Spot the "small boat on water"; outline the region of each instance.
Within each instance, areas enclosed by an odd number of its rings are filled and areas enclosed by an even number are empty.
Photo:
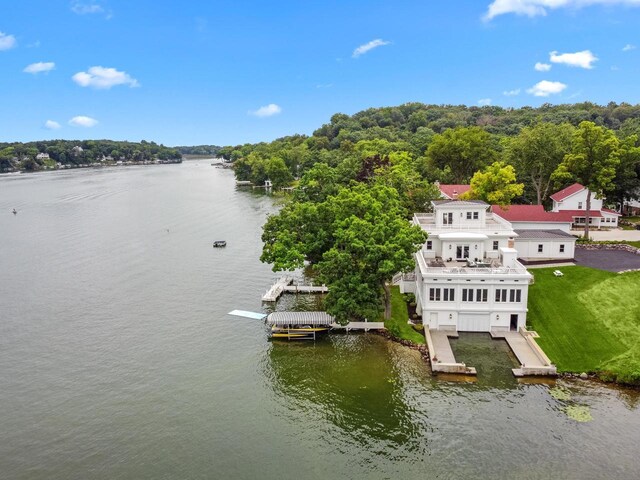
[[[324,312],[273,312],[267,316],[266,322],[270,327],[270,337],[276,339],[299,340],[316,340],[318,336],[330,331],[333,322],[333,318]]]
[[[213,247],[215,248],[219,248],[226,247],[227,243],[227,242],[223,240],[213,241]]]
[[[329,332],[330,328],[328,327],[314,327],[306,325],[289,325],[284,327],[276,326],[271,327],[271,338],[285,338],[289,340],[315,340],[318,334]]]
[[[14,208],[12,212],[15,216],[17,214],[17,210]]]

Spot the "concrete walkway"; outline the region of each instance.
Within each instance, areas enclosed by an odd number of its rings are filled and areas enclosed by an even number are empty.
[[[429,352],[431,367],[433,372],[454,373],[469,375],[476,375],[476,369],[473,367],[468,367],[463,363],[456,362],[448,337],[451,336],[457,337],[457,332],[451,331],[436,330],[430,329],[425,329],[425,335]]]
[[[557,369],[550,361],[546,355],[535,341],[536,332],[525,331],[519,332],[510,331],[504,332],[491,332],[492,338],[504,338],[522,366],[512,370],[513,374],[518,377],[530,375],[557,375]]]

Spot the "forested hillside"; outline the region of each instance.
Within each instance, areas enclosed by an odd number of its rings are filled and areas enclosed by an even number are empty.
[[[277,186],[287,185],[300,178],[316,164],[321,163],[334,170],[332,174],[346,182],[362,174],[363,163],[397,163],[401,161],[403,168],[416,172],[423,181],[447,183],[468,183],[475,173],[499,160],[514,167],[518,182],[524,183],[524,193],[513,200],[520,203],[545,203],[552,191],[576,179],[552,175],[573,148],[576,129],[582,122],[591,122],[605,131],[614,133],[616,140],[616,156],[620,158],[615,181],[606,184],[603,189],[612,203],[633,195],[640,186],[640,162],[638,136],[640,132],[640,105],[610,103],[604,106],[587,103],[556,105],[545,104],[538,108],[526,107],[511,109],[491,106],[477,107],[410,103],[395,107],[373,108],[352,115],[336,114],[310,136],[296,135],[281,138],[269,143],[248,144],[221,148],[218,154],[234,162],[237,178],[261,184],[268,178]]]
[[[162,162],[180,162],[182,155],[178,150],[147,141],[135,142],[103,140],[52,140],[23,143],[0,143],[0,172],[21,171],[35,171],[49,169],[116,164],[120,162],[135,163]]]
[[[213,145],[200,145],[196,146],[177,146],[174,148],[184,155],[217,155],[221,147]]]

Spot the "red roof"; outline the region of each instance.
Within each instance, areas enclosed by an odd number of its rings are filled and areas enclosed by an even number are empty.
[[[449,199],[454,199],[458,197],[464,193],[470,190],[471,186],[467,184],[467,185],[442,184],[441,184],[439,186],[440,190],[445,197]]]
[[[550,198],[556,202],[560,202],[572,195],[584,189],[585,187],[578,183],[574,183],[574,184],[563,189],[553,194]]]
[[[586,217],[586,210],[562,210],[556,213],[562,218],[564,217],[566,220],[564,221],[573,221],[573,218],[578,217]],[[597,210],[590,210],[590,218],[598,218],[602,217],[601,211]]]
[[[547,212],[542,205],[511,205],[505,208],[498,205],[493,205],[491,208],[492,212],[504,219],[510,222],[556,222],[563,223],[572,222],[571,218],[567,219],[567,217],[556,212]]]
[[[606,208],[602,208],[601,211],[611,214],[619,216],[623,216],[621,214],[613,210]]]

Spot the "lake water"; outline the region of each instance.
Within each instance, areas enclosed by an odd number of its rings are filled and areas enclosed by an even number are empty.
[[[512,359],[505,344],[479,334],[464,335],[452,345],[460,359],[479,368],[476,382],[431,377],[428,367],[415,352],[371,334],[333,335],[314,344],[270,342],[262,322],[226,315],[233,309],[262,311],[260,298],[275,276],[259,261],[261,224],[277,209],[272,198],[235,188],[232,172],[211,167],[206,160],[178,165],[81,170],[0,177],[0,479],[199,479],[450,478],[571,479],[640,478],[637,443],[640,439],[640,395],[635,391],[588,382],[519,383],[511,375]],[[309,297],[287,296],[278,308],[302,308]],[[227,249],[212,249],[212,240],[227,239]],[[581,423],[567,414],[576,411],[592,419]]]

